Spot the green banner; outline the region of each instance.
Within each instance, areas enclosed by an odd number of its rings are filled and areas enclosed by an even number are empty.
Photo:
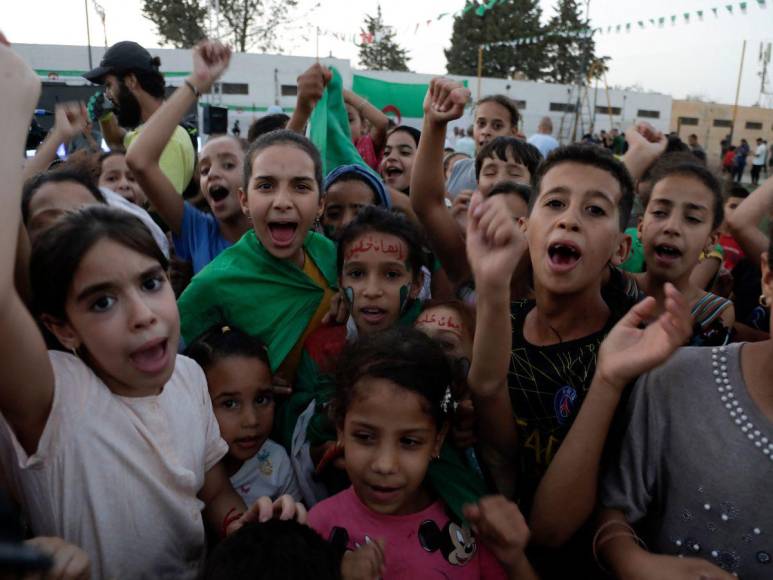
[[[390,82],[354,74],[352,91],[365,98],[376,107],[383,110],[387,106],[391,105],[397,108],[403,118],[423,118],[423,103],[429,84],[413,84]],[[463,81],[462,85],[467,86],[467,81]]]

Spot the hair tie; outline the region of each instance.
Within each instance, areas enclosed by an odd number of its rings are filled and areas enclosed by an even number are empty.
[[[231,331],[231,330],[230,326],[226,325],[225,325],[221,327],[221,334],[225,334]]]

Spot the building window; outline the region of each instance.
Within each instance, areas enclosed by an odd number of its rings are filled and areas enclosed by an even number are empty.
[[[745,124],[745,128],[749,130],[761,130],[763,129],[763,125],[761,122],[757,122],[747,121]]]
[[[244,83],[228,83],[224,82],[220,84],[222,94],[233,95],[245,95],[249,94],[248,84]]]
[[[549,108],[550,112],[575,112],[576,108],[575,103],[550,103]]]
[[[526,108],[526,101],[522,100],[513,100],[513,101],[515,105],[518,110],[522,110]]]
[[[281,85],[281,96],[297,96],[298,92],[297,85]]]
[[[713,126],[716,127],[724,127],[728,128],[732,127],[732,120],[722,119],[715,119],[713,122]]]
[[[699,123],[699,119],[694,117],[680,117],[679,116],[678,121],[680,125],[691,126],[697,126]]]
[[[596,105],[596,112],[597,114],[619,116],[621,113],[621,107],[611,107]]]
[[[647,118],[660,119],[660,111],[652,110],[638,110],[637,116],[643,118]]]

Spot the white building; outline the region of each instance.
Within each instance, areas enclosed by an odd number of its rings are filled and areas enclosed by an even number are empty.
[[[578,99],[578,91],[575,86],[516,80],[481,78],[479,92],[477,77],[452,77],[466,83],[474,97],[502,92],[516,101],[522,114],[521,129],[526,136],[534,133],[542,116],[552,117],[555,135],[565,141],[571,138],[576,116],[578,121],[577,138],[589,131],[592,122],[596,132],[614,127],[623,129],[640,120],[646,120],[660,130],[669,131],[672,102],[670,95],[590,88],[580,96],[580,115],[574,113]],[[244,135],[252,120],[263,115],[270,105],[279,105],[288,113],[295,107],[297,77],[315,62],[315,58],[265,54],[236,53],[232,58],[230,67],[222,79],[220,93],[205,96],[201,101],[229,108],[229,128],[238,118]],[[352,87],[380,107],[390,103],[402,111],[402,122],[419,127],[421,122],[421,96],[433,75],[399,72],[355,70],[348,60],[325,58],[320,61],[339,70],[346,87]],[[89,84],[81,76],[89,67],[88,48],[83,46],[15,44],[14,48],[38,73],[42,80],[80,86]],[[191,56],[188,50],[151,48],[150,53],[161,58],[161,68],[169,85],[179,86],[191,70]],[[100,47],[91,47],[92,66],[97,66],[105,50]],[[456,125],[465,127],[472,123],[472,109]]]

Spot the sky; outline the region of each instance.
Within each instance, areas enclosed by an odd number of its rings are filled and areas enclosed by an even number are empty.
[[[634,87],[682,98],[690,96],[723,103],[732,103],[735,97],[743,40],[747,40],[739,103],[745,105],[761,104],[773,107],[773,96],[760,98],[759,55],[760,43],[773,42],[773,0],[765,0],[765,8],[760,7],[760,0],[747,0],[746,14],[741,13],[738,0],[590,0],[589,15],[593,27],[604,27],[632,22],[631,32],[596,35],[597,55],[611,57],[607,79],[609,86]],[[92,0],[28,0],[14,4],[14,10],[5,12],[1,27],[11,42],[86,45],[86,6],[88,10],[92,44],[99,45],[130,39],[149,47],[160,46],[153,23],[141,16],[142,0],[97,0],[107,14],[104,29]],[[375,14],[379,0],[299,0],[291,21],[279,31],[281,52],[294,55],[330,55],[348,59],[357,67],[357,48],[351,40],[352,35],[358,34],[366,14]],[[416,72],[443,74],[447,70],[443,49],[450,45],[452,17],[436,20],[439,14],[455,12],[464,6],[466,0],[380,0],[384,21],[396,29],[396,39],[410,54],[409,68]],[[544,21],[550,17],[556,0],[540,0]],[[666,23],[662,28],[650,26],[648,20],[666,17]],[[347,35],[348,41],[337,40],[331,33]],[[688,25],[682,17],[685,12],[693,14]],[[669,23],[672,13],[678,16],[676,25]],[[703,20],[699,21],[694,13],[704,10]],[[729,3],[735,6],[731,16],[725,7]],[[719,7],[718,16],[712,14],[711,7]],[[324,32],[317,39],[316,25]],[[641,20],[646,24],[642,30],[636,23]],[[772,79],[768,84],[768,91],[773,92]],[[773,75],[773,64],[768,66],[768,73]]]

